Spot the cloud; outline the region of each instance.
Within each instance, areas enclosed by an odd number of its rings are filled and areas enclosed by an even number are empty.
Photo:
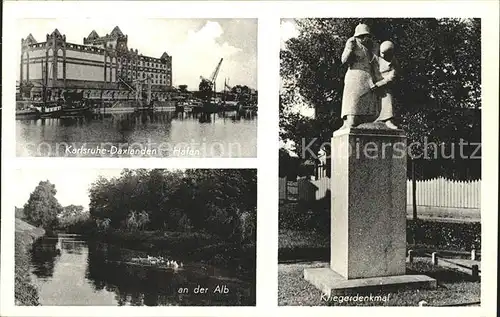
[[[200,30],[196,31],[190,30],[185,41],[176,46],[172,51],[173,61],[173,71],[174,85],[187,84],[190,90],[197,90],[200,80],[200,76],[208,78],[212,74],[221,58],[224,59],[221,66],[216,85],[221,88],[225,77],[229,77],[241,84],[249,81],[241,75],[241,65],[234,60],[235,55],[240,54],[243,50],[226,42],[218,43],[224,33],[219,23],[208,21]]]
[[[224,78],[230,78],[230,85],[247,85],[257,89],[257,61],[256,50],[250,51],[233,43],[250,31],[257,33],[257,26],[251,30],[247,26],[237,23],[233,23],[229,20],[222,25],[215,21],[199,19],[143,19],[137,20],[114,18],[109,19],[83,18],[81,19],[24,19],[18,21],[16,30],[19,41],[18,52],[20,57],[20,39],[31,33],[39,43],[45,41],[46,34],[50,34],[56,28],[66,36],[68,42],[79,44],[83,44],[83,38],[88,36],[91,31],[95,30],[101,36],[109,34],[114,27],[118,26],[124,34],[128,35],[128,48],[138,49],[139,53],[154,57],[160,57],[164,51],[172,56],[173,85],[177,86],[185,83],[190,90],[197,90],[200,80],[200,76],[210,77],[220,59],[224,58],[217,81],[217,88],[223,88]]]

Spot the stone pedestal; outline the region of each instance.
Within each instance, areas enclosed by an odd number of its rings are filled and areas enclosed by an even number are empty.
[[[331,250],[330,269],[307,269],[303,276],[311,283],[324,291],[374,286],[415,283],[435,287],[436,281],[425,276],[406,275],[406,137],[403,131],[387,129],[384,124],[364,124],[354,128],[342,129],[335,132],[332,139],[331,209]]]

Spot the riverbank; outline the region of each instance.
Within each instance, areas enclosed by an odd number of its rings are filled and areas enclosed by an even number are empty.
[[[242,244],[225,241],[215,236],[206,233],[186,232],[142,231],[133,232],[117,230],[113,230],[106,233],[97,233],[86,237],[91,241],[115,245],[135,251],[130,253],[130,258],[138,256],[151,255],[151,256],[166,255],[182,261],[193,261],[227,268],[237,272],[239,276],[255,279],[256,259],[256,248],[255,244],[248,243]]]
[[[29,252],[34,241],[45,234],[45,232],[42,228],[35,227],[21,220],[16,218],[15,223],[15,297],[16,305],[36,306],[39,305],[38,298],[38,293],[36,287],[32,284],[30,276],[30,257]]]

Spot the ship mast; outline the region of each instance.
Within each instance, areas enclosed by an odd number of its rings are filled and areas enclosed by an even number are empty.
[[[46,90],[47,82],[47,73],[45,68],[44,67],[44,62],[42,59],[41,63],[42,77],[42,100],[44,105],[46,102],[47,96],[46,98],[47,92],[47,88]]]

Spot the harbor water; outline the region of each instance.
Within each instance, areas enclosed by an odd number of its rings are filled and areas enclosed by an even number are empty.
[[[247,110],[242,112],[232,111],[214,113],[154,112],[142,112],[95,114],[88,116],[61,118],[21,118],[16,120],[16,156],[89,157],[251,157],[257,157],[257,117],[254,111]]]

